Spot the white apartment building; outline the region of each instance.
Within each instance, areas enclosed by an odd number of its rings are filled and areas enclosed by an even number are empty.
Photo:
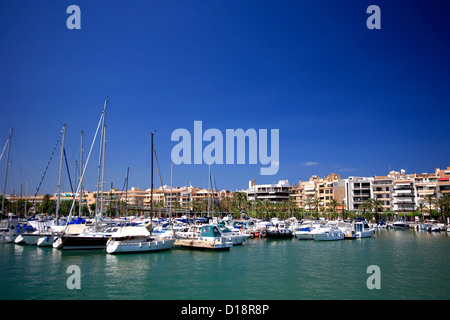
[[[281,180],[275,184],[268,184],[256,185],[254,179],[249,182],[249,187],[247,191],[247,200],[252,201],[258,199],[262,201],[266,200],[266,199],[272,202],[281,202],[279,201],[289,200],[290,190],[290,185],[288,180]]]
[[[345,198],[346,206],[347,210],[354,211],[360,210],[361,205],[367,200],[373,197],[372,190],[372,184],[375,178],[371,177],[350,177],[345,180]]]
[[[393,190],[393,179],[388,176],[375,176],[372,185],[372,191],[373,197],[381,202],[383,211],[392,211],[393,200],[392,196]]]

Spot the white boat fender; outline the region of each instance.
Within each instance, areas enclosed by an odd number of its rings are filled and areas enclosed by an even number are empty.
[[[142,242],[140,242],[139,245],[140,248],[142,248]]]

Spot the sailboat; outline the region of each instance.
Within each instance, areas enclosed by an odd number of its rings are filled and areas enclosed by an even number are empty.
[[[15,243],[18,244],[36,245],[43,246],[50,246],[53,244],[53,240],[56,235],[51,226],[52,225],[37,222],[37,230],[33,232],[29,233],[22,233],[16,238]],[[58,181],[58,192],[56,210],[56,222],[58,221],[58,217],[60,205],[61,181],[62,170],[64,155],[66,124],[64,124],[61,132],[62,138],[60,156],[59,176]]]
[[[9,216],[7,220],[2,220],[0,226],[0,237],[2,243],[9,242],[13,242],[17,235],[17,223],[13,223]],[[5,207],[5,198],[7,182],[8,169],[10,154],[11,143],[12,137],[13,128],[11,126],[9,135],[2,152],[0,159],[3,156],[3,152],[8,144],[8,149],[6,163],[4,183],[3,194],[2,198],[1,211],[1,218],[6,215],[4,211]]]
[[[102,125],[100,147],[97,181],[97,195],[100,195],[100,210],[98,196],[96,198],[96,207],[95,222],[92,228],[86,227],[82,233],[73,235],[66,232],[59,236],[57,240],[53,243],[53,247],[59,249],[68,250],[73,249],[77,250],[84,249],[105,249],[108,240],[119,228],[109,226],[106,224],[100,224],[101,217],[103,209],[103,198],[104,176],[105,149],[106,137],[106,129],[105,120],[106,108],[108,100],[105,100],[104,107],[90,151],[77,190],[77,194],[80,190],[80,186],[83,179],[95,139],[97,135],[100,125]],[[75,206],[73,202],[70,213]],[[99,189],[100,183],[101,185],[101,193]],[[101,175],[101,183],[99,180]]]
[[[111,254],[120,253],[152,252],[157,251],[168,250],[172,248],[175,242],[175,238],[172,236],[165,236],[164,233],[160,235],[153,235],[152,233],[153,229],[151,223],[145,227],[123,227],[111,236],[106,245],[106,252]],[[153,152],[154,154],[153,138],[154,132],[151,132],[151,194],[153,194]],[[151,209],[151,214],[150,221],[152,221],[153,213]]]

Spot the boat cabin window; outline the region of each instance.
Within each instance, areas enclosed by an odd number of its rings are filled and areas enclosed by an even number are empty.
[[[221,236],[221,234],[217,227],[214,227],[213,229],[213,233],[215,237],[220,236]]]

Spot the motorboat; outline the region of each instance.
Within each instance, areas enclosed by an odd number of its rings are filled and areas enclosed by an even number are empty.
[[[225,224],[219,223],[217,226],[221,235],[230,241],[234,245],[240,245],[244,243],[250,236],[250,234],[246,234],[238,231],[233,231],[228,228]]]
[[[206,250],[220,251],[229,250],[233,246],[232,242],[228,240],[228,237],[224,237],[220,231],[218,225],[214,224],[208,224],[201,226],[201,233],[199,238],[193,239],[177,239],[175,244],[185,248],[193,249]]]
[[[275,222],[276,223],[272,226],[268,227],[266,230],[266,237],[271,238],[292,238],[293,236],[293,231],[288,227],[287,223],[283,221]]]
[[[370,227],[366,219],[355,219],[353,223],[353,229],[355,233],[356,238],[367,238],[372,237],[373,233],[374,233],[374,229]]]
[[[392,225],[394,229],[409,229],[409,225],[405,220],[401,219],[400,219],[396,221],[392,224]]]
[[[297,239],[302,240],[313,240],[313,238],[311,234],[311,232],[314,228],[311,226],[305,226],[298,228],[295,232],[294,230],[294,235]]]
[[[172,237],[158,236],[151,235],[147,228],[143,227],[122,227],[113,234],[111,236],[106,245],[106,252],[111,254],[122,253],[150,252],[168,250],[172,248],[175,242],[175,238]]]
[[[201,231],[202,225],[198,224],[192,224],[185,230],[178,231],[175,233],[175,237],[178,239],[198,239],[201,235]]]
[[[317,228],[311,231],[311,234],[314,240],[325,241],[339,240],[343,240],[345,237],[344,232],[338,228],[334,226],[323,226],[325,227]]]
[[[302,240],[313,240],[313,238],[311,234],[311,231],[315,229],[320,227],[321,225],[319,221],[315,221],[307,220],[308,221],[304,221],[294,232],[294,235],[297,239]]]

